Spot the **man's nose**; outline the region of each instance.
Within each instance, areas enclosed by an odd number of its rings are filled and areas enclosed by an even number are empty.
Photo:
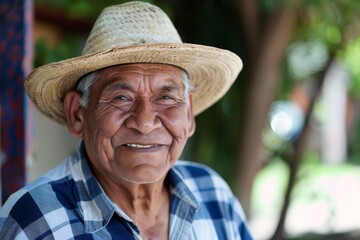
[[[160,127],[161,126],[161,122],[159,118],[157,117],[157,113],[152,105],[149,101],[145,99],[141,99],[135,103],[132,110],[132,114],[130,115],[126,121],[126,127],[130,128],[135,129],[141,133],[143,134],[147,134]]]

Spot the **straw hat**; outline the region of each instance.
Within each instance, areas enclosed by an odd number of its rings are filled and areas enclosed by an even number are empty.
[[[242,61],[237,55],[229,51],[213,47],[183,43],[171,21],[168,17],[160,8],[144,2],[131,2],[113,6],[104,9],[95,23],[86,43],[81,56],[45,65],[34,70],[27,78],[25,82],[25,90],[40,111],[62,125],[66,122],[63,106],[63,98],[68,91],[73,90],[78,79],[87,73],[110,66],[131,63],[161,63],[174,65],[186,70],[189,75],[193,88],[193,105],[195,116],[216,102],[225,94],[237,77],[242,68]]]

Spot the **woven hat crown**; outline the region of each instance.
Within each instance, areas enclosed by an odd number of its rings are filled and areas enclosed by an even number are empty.
[[[150,4],[142,2],[130,2],[125,4],[112,6],[104,9],[95,23],[83,50],[83,55],[104,51],[117,47],[122,47],[139,45],[149,43],[182,43],[181,39],[170,19],[160,8]]]

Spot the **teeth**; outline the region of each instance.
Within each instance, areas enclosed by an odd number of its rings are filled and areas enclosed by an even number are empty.
[[[128,147],[139,148],[148,148],[155,147],[158,145],[147,145],[133,144],[127,144]]]

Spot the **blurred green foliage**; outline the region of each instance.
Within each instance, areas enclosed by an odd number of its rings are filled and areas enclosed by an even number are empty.
[[[360,69],[359,65],[360,61],[360,36],[352,41],[345,47],[343,51],[340,52],[340,58],[343,63],[347,68],[351,76],[352,80],[349,87],[350,88],[350,92],[353,96],[354,97],[359,98],[360,96]]]
[[[83,43],[83,38],[79,37],[67,37],[60,43],[54,47],[50,47],[48,43],[43,39],[38,39],[35,44],[35,51],[36,53],[34,61],[34,67],[38,67],[48,63],[55,62],[74,57],[78,56],[81,52],[79,45]]]
[[[70,16],[78,18],[84,18],[92,20],[95,20],[103,8],[109,5],[118,4],[123,3],[128,1],[124,0],[100,0],[102,1],[94,0],[54,0],[48,1],[50,0],[34,0],[35,4],[39,4],[49,6],[58,9],[62,10]],[[147,2],[152,2],[151,0]]]

